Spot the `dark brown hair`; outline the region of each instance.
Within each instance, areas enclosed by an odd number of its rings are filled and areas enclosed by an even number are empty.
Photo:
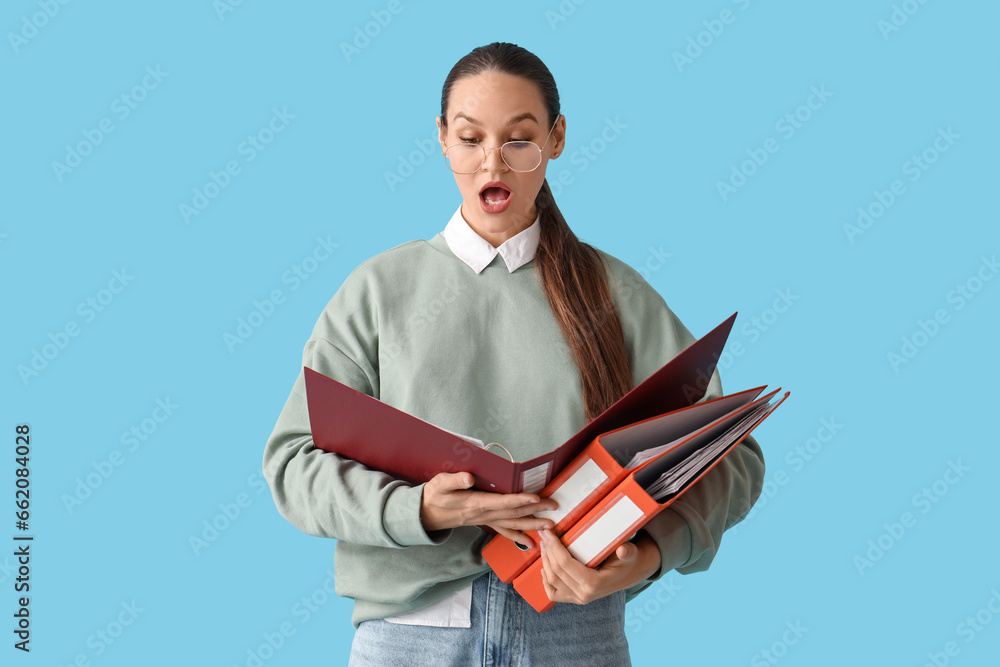
[[[595,248],[579,240],[566,223],[545,179],[535,201],[540,218],[541,233],[534,264],[552,311],[580,370],[586,421],[590,421],[632,388],[632,371],[625,345],[621,323],[610,293],[604,261]],[[537,85],[548,113],[548,128],[560,114],[559,96],[553,76],[539,58],[525,49],[512,43],[495,42],[474,49],[455,64],[445,80],[441,100],[441,124],[446,127],[448,98],[452,88],[459,79],[489,71],[495,71],[523,78]]]

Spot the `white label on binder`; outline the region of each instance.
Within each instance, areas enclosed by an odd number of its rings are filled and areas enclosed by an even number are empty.
[[[608,479],[607,475],[593,459],[589,459],[550,496],[558,503],[558,509],[536,512],[534,516],[540,518],[547,518],[557,523],[589,496],[592,492]]]
[[[534,493],[542,489],[546,484],[548,472],[551,467],[551,462],[547,462],[524,472],[522,476],[522,491],[526,493]]]
[[[579,561],[586,564],[606,547],[628,530],[632,524],[643,516],[642,510],[627,496],[623,496],[593,524],[579,536],[567,547],[569,552]]]

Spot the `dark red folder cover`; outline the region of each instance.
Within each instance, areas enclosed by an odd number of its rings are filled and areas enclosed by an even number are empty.
[[[524,462],[513,462],[304,366],[308,408],[313,439],[318,448],[335,453],[414,484],[425,482],[440,472],[472,472],[477,489],[505,493],[538,492],[570,461],[600,434],[654,416],[695,403],[703,397],[736,317],[735,312],[729,318],[686,348],[551,452]]]

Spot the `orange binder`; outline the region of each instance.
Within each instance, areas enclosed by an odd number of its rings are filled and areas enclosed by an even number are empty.
[[[512,462],[471,442],[460,436],[391,406],[307,367],[303,367],[311,432],[316,447],[351,459],[371,468],[415,484],[427,481],[440,472],[471,472],[477,489],[504,493],[537,492],[601,433],[696,402],[703,397],[736,317],[735,313],[702,338],[695,341],[552,451],[524,462]]]
[[[636,452],[664,443],[674,442],[752,402],[764,390],[763,386],[685,407],[601,434],[572,461],[538,494],[542,497],[555,499],[559,505],[556,510],[538,512],[534,516],[554,521],[554,533],[559,537],[630,473],[640,469],[625,467]],[[500,580],[509,583],[540,556],[538,545],[540,537],[536,531],[525,531],[532,539],[535,546],[526,548],[501,535],[496,535],[483,549],[482,554]]]
[[[744,438],[785,400],[791,392],[787,392],[776,403],[768,403],[781,389],[777,389],[751,403],[708,424],[667,451],[631,472],[609,493],[562,535],[561,541],[575,558],[592,568],[598,565],[660,511],[664,510],[740,444]],[[735,440],[698,469],[678,490],[669,494],[661,501],[655,500],[647,491],[666,472],[726,437],[727,433]],[[514,587],[537,612],[544,613],[556,605],[547,596],[542,582],[542,558],[536,558],[513,582]],[[749,416],[753,417],[750,423],[740,421]],[[754,415],[757,406],[762,410]]]

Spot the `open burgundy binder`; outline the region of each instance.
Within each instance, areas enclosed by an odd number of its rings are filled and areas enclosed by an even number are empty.
[[[698,402],[703,396],[720,357],[737,314],[730,317],[681,352],[617,401],[553,451],[524,462],[512,462],[457,435],[391,406],[309,368],[304,367],[308,409],[313,441],[318,448],[335,453],[414,484],[425,482],[440,472],[471,472],[477,489],[505,493],[538,492],[600,434]]]

